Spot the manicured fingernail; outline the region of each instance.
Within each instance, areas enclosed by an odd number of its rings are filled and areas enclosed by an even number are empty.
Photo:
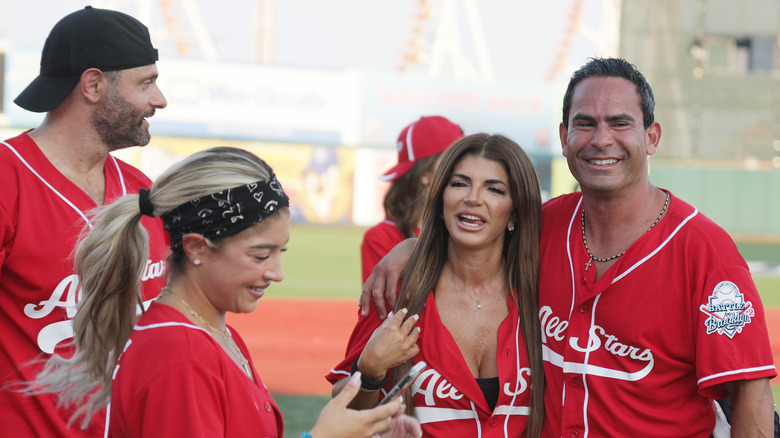
[[[349,381],[349,384],[354,386],[360,384],[361,380],[361,373],[360,371],[356,371],[351,377]]]

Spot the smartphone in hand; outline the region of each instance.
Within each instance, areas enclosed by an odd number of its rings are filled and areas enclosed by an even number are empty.
[[[428,365],[423,361],[420,361],[410,368],[410,370],[399,380],[379,403],[379,405],[382,405],[401,395],[404,391],[410,387],[418,376]]]

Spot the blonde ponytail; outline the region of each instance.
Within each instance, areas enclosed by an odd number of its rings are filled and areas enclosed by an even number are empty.
[[[73,320],[75,353],[70,359],[55,355],[50,358],[36,380],[31,386],[31,391],[59,394],[59,406],[79,405],[69,422],[82,418],[81,428],[88,425],[94,413],[105,406],[110,395],[112,374],[118,358],[133,329],[138,308],[141,303],[140,286],[143,269],[148,256],[148,236],[141,224],[137,195],[130,195],[120,199],[108,206],[97,209],[91,223],[93,229],[84,232],[75,252],[75,263],[80,285],[81,294],[76,315]]]
[[[115,366],[133,330],[142,299],[140,290],[142,274],[148,255],[148,234],[140,224],[141,212],[138,195],[127,195],[108,206],[96,209],[91,230],[85,230],[75,252],[76,270],[81,283],[81,294],[76,315],[73,321],[75,354],[69,359],[56,355],[50,357],[35,381],[28,384],[24,390],[28,393],[51,393],[59,395],[59,407],[76,405],[77,409],[70,419],[71,423],[82,417],[81,426],[86,428],[95,413],[106,405],[111,394],[111,383]],[[199,152],[177,163],[160,176],[145,201],[146,212],[158,217],[186,202],[243,184],[271,178],[274,172],[264,161],[247,151],[238,148],[218,147]],[[182,253],[174,251],[168,259],[168,279],[173,278],[180,271],[183,260]]]

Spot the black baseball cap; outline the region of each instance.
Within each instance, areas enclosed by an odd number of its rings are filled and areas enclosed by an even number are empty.
[[[55,108],[64,101],[79,81],[82,73],[88,69],[95,68],[105,71],[121,70],[153,64],[158,60],[158,51],[152,45],[148,28],[136,19],[122,12],[85,6],[85,8],[67,15],[54,26],[46,40],[41,57],[40,74],[19,95],[14,101],[18,106],[33,112],[47,112]]]

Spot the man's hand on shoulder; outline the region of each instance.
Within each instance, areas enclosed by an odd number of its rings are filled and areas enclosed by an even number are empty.
[[[395,246],[375,267],[363,286],[360,299],[361,312],[364,317],[368,316],[372,297],[377,308],[380,319],[385,319],[389,310],[386,306],[385,299],[390,307],[394,309],[398,295],[398,285],[402,278],[418,238],[408,238]]]

